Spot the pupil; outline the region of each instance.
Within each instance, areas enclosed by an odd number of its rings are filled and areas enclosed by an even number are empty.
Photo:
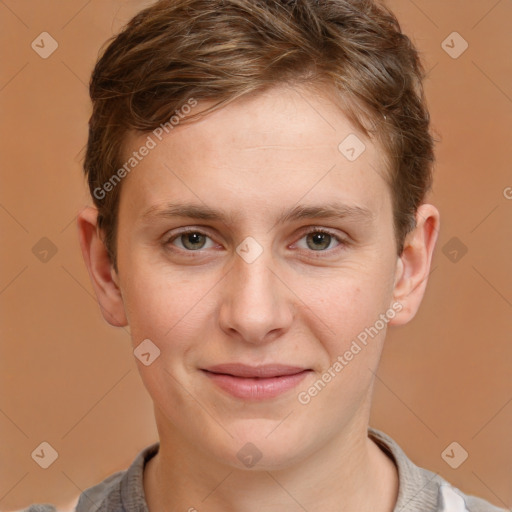
[[[323,249],[329,246],[331,235],[330,235],[326,233],[315,233],[309,236],[311,236],[313,240],[313,247],[309,246],[314,250]]]
[[[197,248],[197,245],[201,245],[200,246],[204,245],[204,240],[202,244],[201,239],[202,235],[198,233],[189,233],[185,235],[184,236],[184,243],[185,247],[190,248]]]

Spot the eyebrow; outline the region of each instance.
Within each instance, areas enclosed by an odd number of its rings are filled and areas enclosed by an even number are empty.
[[[334,202],[320,205],[298,205],[287,211],[282,212],[276,220],[275,225],[303,219],[346,219],[361,223],[371,223],[374,218],[374,213],[368,208],[356,205],[350,205]],[[218,221],[225,223],[233,223],[239,215],[228,214],[220,210],[216,210],[208,206],[190,203],[169,203],[163,206],[161,205],[155,205],[148,208],[141,216],[142,223],[149,223],[161,219],[171,219],[177,217],[181,217],[201,220]]]

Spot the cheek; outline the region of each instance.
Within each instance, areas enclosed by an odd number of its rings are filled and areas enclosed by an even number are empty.
[[[333,270],[330,277],[316,280],[301,280],[302,295],[306,297],[306,304],[311,307],[321,320],[334,331],[337,336],[345,336],[354,334],[354,330],[375,322],[376,318],[387,309],[392,291],[392,278],[389,278],[389,265],[382,265],[378,262],[373,262],[366,260],[364,265],[353,265],[349,268],[341,268]]]
[[[124,302],[131,328],[133,343],[136,344],[146,338],[152,339],[161,349],[172,343],[173,349],[179,349],[180,340],[186,340],[193,337],[193,332],[209,317],[208,312],[211,305],[211,296],[207,293],[215,285],[215,280],[206,273],[201,277],[197,276],[191,278],[178,272],[152,265],[139,264],[135,263],[129,267],[130,280],[124,290]],[[204,320],[198,319],[199,314]]]
[[[322,371],[328,371],[338,358],[342,358],[343,369],[339,373],[334,371],[337,377],[330,389],[345,396],[344,400],[349,400],[350,393],[359,394],[358,387],[365,382],[369,384],[372,374],[368,369],[377,367],[386,333],[387,322],[381,320],[381,315],[389,311],[392,289],[388,280],[389,265],[381,261],[366,259],[364,265],[358,266],[354,265],[349,269],[340,269],[329,279],[323,279],[310,289],[310,312],[305,308],[305,314],[308,319],[310,332],[320,341],[324,354],[322,361]]]
[[[203,279],[187,279],[178,273],[153,267],[151,270],[139,271],[135,267],[130,280],[130,285],[125,289],[126,296],[125,305],[128,310],[133,348],[148,338],[158,348],[159,356],[148,366],[136,363],[143,381],[151,396],[167,410],[174,410],[189,406],[180,382],[186,380],[188,371],[193,369],[190,361],[197,361],[189,355],[197,350],[197,346],[202,343],[202,334],[212,332],[210,324],[213,320],[211,309],[213,307],[212,298],[207,292],[215,285],[215,280]]]

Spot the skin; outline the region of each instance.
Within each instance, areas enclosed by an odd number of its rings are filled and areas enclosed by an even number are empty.
[[[439,212],[431,204],[422,204],[417,213],[417,228],[407,236],[403,253],[397,257],[392,217],[391,191],[382,177],[385,172],[384,151],[353,128],[329,93],[284,85],[236,101],[194,123],[177,125],[123,181],[119,211],[118,272],[114,272],[96,227],[96,209],[87,206],[77,218],[81,245],[96,295],[107,322],[117,326],[130,325],[134,347],[148,338],[160,349],[160,355],[149,367],[136,360],[143,381],[153,400],[161,450],[146,466],[143,483],[150,512],[162,510],[201,510],[229,512],[321,510],[392,512],[399,491],[396,466],[367,435],[373,385],[386,333],[385,327],[307,404],[300,404],[297,393],[308,389],[349,348],[353,340],[398,301],[402,308],[387,325],[404,325],[414,317],[423,297],[439,226]],[[255,402],[232,397],[212,383],[200,369],[230,361],[256,365],[281,362],[314,370],[294,389],[272,399]],[[277,223],[279,215],[299,205],[321,206],[334,201],[367,209],[369,217],[304,218]],[[143,221],[143,213],[151,207],[163,208],[167,203],[191,203],[223,211],[227,217],[224,221],[181,217],[152,217]],[[366,144],[366,150],[352,163],[341,154],[337,145],[353,132]],[[262,254],[250,264],[237,254],[236,247],[249,235],[261,246]],[[249,441],[263,454],[257,464],[249,469],[235,455]],[[127,157],[145,141],[147,134],[130,134],[125,144]],[[196,248],[178,235],[187,226],[206,235],[192,240]],[[310,235],[312,228],[324,229],[334,236],[319,242]]]

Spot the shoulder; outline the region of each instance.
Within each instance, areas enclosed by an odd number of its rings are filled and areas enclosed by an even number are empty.
[[[440,491],[443,498],[443,503],[444,507],[442,510],[450,511],[454,505],[451,503],[457,503],[458,499],[459,508],[464,511],[473,512],[506,512],[506,509],[496,507],[485,500],[475,496],[465,494],[458,489],[446,482],[440,485]]]
[[[121,502],[120,485],[123,478],[126,474],[128,470],[124,470],[113,474],[98,484],[85,490],[80,496],[75,512],[98,512],[120,510]]]
[[[75,510],[75,512],[97,512],[104,511],[112,512],[117,511],[121,512],[123,509],[116,506],[121,504],[120,495],[120,483],[127,471],[120,471],[111,475],[98,484],[87,489],[80,494]],[[51,504],[33,504],[19,512],[59,512],[55,506]]]
[[[144,467],[147,461],[158,452],[159,442],[147,447],[140,452],[127,470],[119,471],[111,475],[101,482],[87,489],[80,494],[75,512],[125,512],[125,510],[146,510],[143,486],[143,477]],[[48,504],[34,504],[20,512],[58,512],[54,505]]]
[[[57,510],[53,505],[49,504],[34,504],[24,509],[20,512],[57,512]]]
[[[505,508],[499,508],[481,498],[463,493],[460,489],[456,488],[439,475],[428,470],[417,466],[411,461],[396,442],[389,436],[384,433],[370,427],[368,431],[369,437],[389,456],[393,459],[397,468],[399,480],[399,488],[397,501],[394,512],[402,511],[415,512],[507,512]]]

